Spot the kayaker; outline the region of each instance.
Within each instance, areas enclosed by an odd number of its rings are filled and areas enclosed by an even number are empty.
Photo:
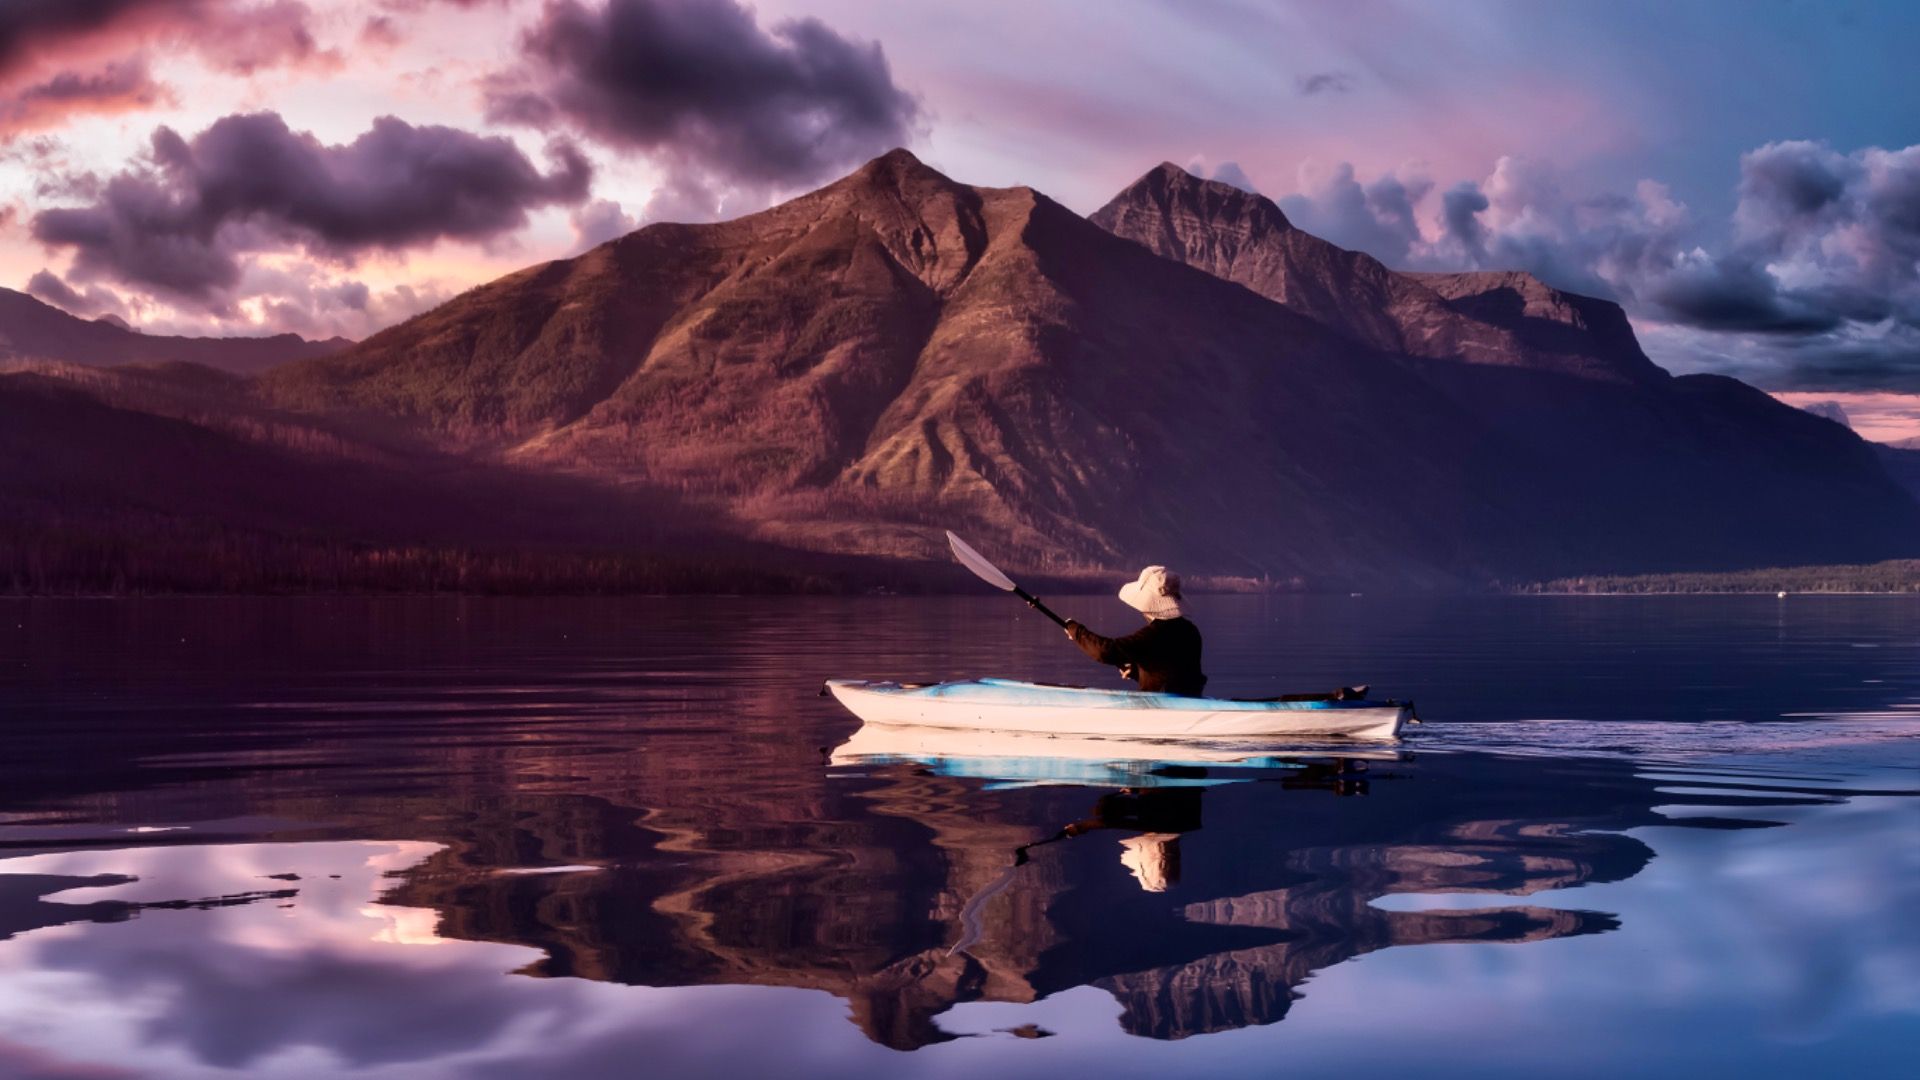
[[[1201,668],[1202,638],[1196,626],[1186,618],[1182,605],[1180,577],[1161,566],[1147,566],[1138,578],[1119,589],[1120,600],[1142,613],[1149,620],[1145,627],[1121,638],[1107,638],[1070,619],[1066,624],[1066,634],[1087,654],[1098,662],[1119,667],[1123,676],[1137,681],[1141,691],[1200,697],[1207,679]]]

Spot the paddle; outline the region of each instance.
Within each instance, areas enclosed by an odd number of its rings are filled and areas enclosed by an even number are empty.
[[[1067,627],[1067,621],[1045,606],[1040,600],[1017,585],[1000,570],[950,530],[945,533],[953,553],[957,560],[980,579],[1000,590],[1013,593],[1033,608],[1063,628]]]

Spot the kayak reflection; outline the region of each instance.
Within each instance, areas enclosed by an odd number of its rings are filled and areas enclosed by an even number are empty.
[[[1057,784],[1138,788],[1219,784],[1255,778],[1254,770],[1299,770],[1305,779],[1326,759],[1348,762],[1400,760],[1404,752],[1389,748],[1365,748],[1343,739],[1161,739],[946,728],[868,722],[830,752],[829,764],[844,766],[913,763],[937,774],[986,780],[990,789]]]

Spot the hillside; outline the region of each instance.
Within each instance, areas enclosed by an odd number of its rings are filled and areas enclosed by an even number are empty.
[[[0,287],[0,359],[50,360],[89,365],[152,364],[190,362],[238,373],[257,373],[282,362],[328,355],[352,344],[341,337],[313,342],[290,333],[256,338],[195,338],[146,335],[109,321],[81,319],[23,293]]]
[[[854,569],[827,559],[806,559],[740,542],[665,492],[612,489],[568,478],[530,476],[440,455],[370,445],[323,426],[243,408],[200,422],[107,403],[101,394],[159,402],[120,383],[19,372],[0,375],[0,593],[448,591],[492,592],[793,590],[815,588]]]

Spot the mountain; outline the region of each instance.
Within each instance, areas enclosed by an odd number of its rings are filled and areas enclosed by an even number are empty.
[[[352,344],[342,337],[313,342],[290,333],[258,338],[193,338],[146,335],[132,330],[117,320],[87,320],[76,317],[24,293],[0,288],[0,359],[38,359],[92,365],[147,364],[189,362],[240,373],[257,372],[286,361],[328,355]]]
[[[1909,439],[1893,444],[1876,444],[1876,452],[1890,476],[1917,499],[1920,499],[1920,440]]]
[[[1092,216],[1095,222],[1168,258],[1187,263],[1317,319],[1360,345],[1400,351],[1421,371],[1429,400],[1442,397],[1474,415],[1481,437],[1507,461],[1482,460],[1488,483],[1507,491],[1524,485],[1525,553],[1552,553],[1565,565],[1705,566],[1808,562],[1814,551],[1833,551],[1845,562],[1915,547],[1914,506],[1880,466],[1873,447],[1843,428],[1779,403],[1734,379],[1704,375],[1673,377],[1647,359],[1617,304],[1556,289],[1523,272],[1401,273],[1300,231],[1271,200],[1163,165],[1137,180]]]
[[[1024,565],[1118,565],[1150,550],[1200,566],[1258,574],[1367,576],[1380,567],[1435,584],[1451,575],[1430,553],[1450,539],[1438,523],[1476,504],[1444,403],[1421,402],[1415,377],[1389,357],[1353,364],[1348,342],[1319,323],[1115,237],[1030,188],[968,188],[897,150],[823,190],[760,214],[712,226],[654,225],[572,260],[539,266],[485,286],[334,357],[281,367],[262,379],[262,393],[282,407],[313,410],[345,405],[426,426],[456,443],[527,465],[646,480],[720,500],[751,535],[798,546],[889,555],[936,553],[940,523],[982,531]],[[1379,434],[1385,428],[1430,448],[1405,459]],[[1365,401],[1365,411],[1325,405]]]
[[[1842,405],[1837,401],[1827,401],[1813,402],[1800,406],[1805,411],[1832,421],[1847,427],[1851,427],[1850,419]]]
[[[1410,274],[1394,272],[1368,254],[1347,250],[1296,228],[1273,201],[1224,183],[1200,179],[1166,162],[1128,187],[1092,215],[1093,222],[1160,255],[1236,283],[1376,349],[1414,356],[1561,373],[1590,379],[1632,383],[1658,382],[1666,375],[1640,351],[1623,312],[1614,304],[1553,289],[1521,272]]]
[[[193,369],[98,377],[92,392],[115,408],[160,412],[266,450],[362,458],[388,470],[469,469],[524,493],[540,489],[545,543],[578,548],[624,534],[594,517],[596,505],[650,508],[680,536],[772,559],[944,559],[942,528],[960,530],[1022,573],[1107,572],[1167,561],[1190,573],[1251,576],[1312,588],[1447,587],[1580,574],[1882,560],[1920,549],[1920,509],[1854,434],[1727,378],[1670,376],[1645,357],[1617,305],[1553,289],[1524,274],[1405,275],[1295,229],[1270,201],[1160,166],[1089,220],[1030,189],[969,187],[896,150],[823,189],[757,214],[709,225],[654,224],[577,256],[512,273],[332,355],[282,364],[252,379],[217,384]],[[517,534],[427,498],[408,526],[454,543],[467,531],[497,545]],[[313,518],[305,528],[341,536],[335,523]]]

